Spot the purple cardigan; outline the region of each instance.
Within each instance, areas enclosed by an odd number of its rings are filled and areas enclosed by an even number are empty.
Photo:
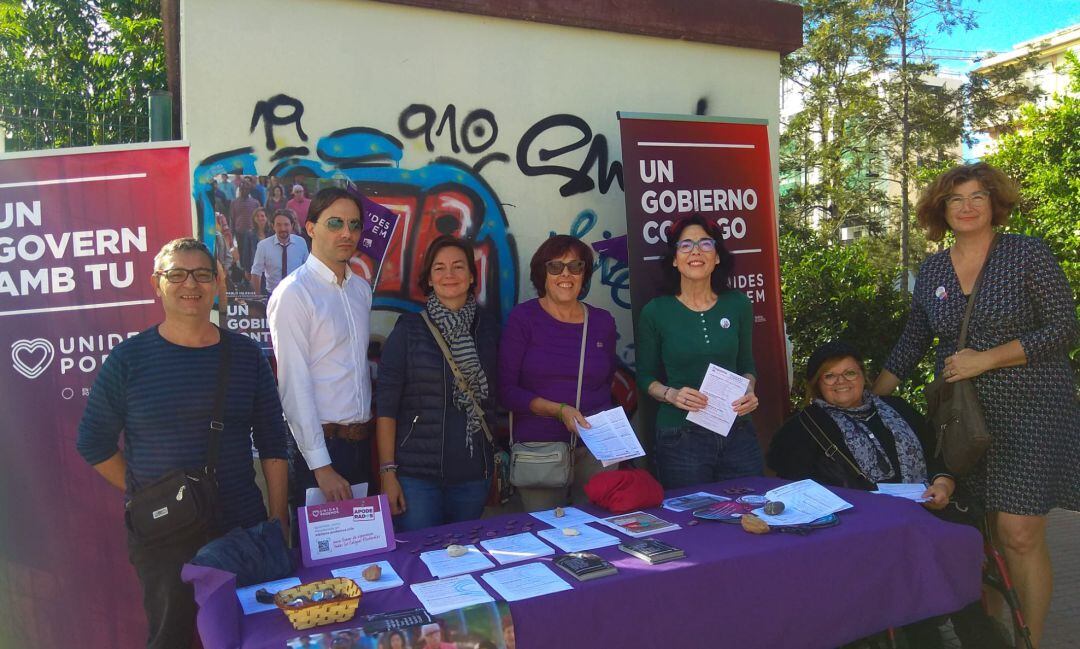
[[[499,394],[502,405],[514,414],[514,441],[569,441],[569,432],[557,419],[534,415],[528,405],[536,396],[573,406],[575,401],[582,332],[582,325],[559,322],[543,310],[537,298],[516,306],[509,314],[499,348]],[[589,310],[589,323],[581,395],[581,412],[588,416],[612,407],[611,387],[616,365],[616,331],[614,319],[606,310],[586,305]]]

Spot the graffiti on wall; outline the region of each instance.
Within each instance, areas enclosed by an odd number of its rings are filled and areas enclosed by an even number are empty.
[[[399,113],[396,126],[400,137],[368,126],[350,126],[322,135],[308,134],[303,125],[304,105],[301,100],[282,93],[254,103],[247,135],[259,138],[266,151],[260,154],[253,146],[231,149],[206,157],[194,169],[193,193],[203,238],[212,241],[216,233],[214,179],[223,174],[270,176],[290,185],[298,182],[310,188],[324,181],[347,179],[369,198],[398,213],[400,219],[379,275],[373,308],[400,312],[421,310],[425,300],[417,281],[424,250],[437,235],[452,234],[474,242],[478,267],[478,301],[494,309],[502,321],[516,302],[522,265],[504,206],[482,172],[490,165],[514,165],[526,177],[554,177],[563,181],[557,192],[565,198],[598,190],[602,195],[623,184],[622,163],[611,159],[607,137],[594,131],[582,117],[568,114],[551,115],[535,121],[511,147],[513,157],[504,149],[496,113],[483,107],[464,111],[451,103],[440,109],[424,103],[411,103]],[[598,217],[592,208],[578,212],[567,233],[600,250],[593,280],[609,292],[612,303],[622,309],[630,309],[627,260],[605,253],[600,243],[616,238],[610,230],[597,231]],[[620,345],[621,368],[614,388],[620,402],[632,409],[636,401],[633,379],[633,345]],[[416,169],[403,166],[404,140],[418,142],[435,157]],[[372,280],[374,273],[359,257],[354,260],[354,270]]]

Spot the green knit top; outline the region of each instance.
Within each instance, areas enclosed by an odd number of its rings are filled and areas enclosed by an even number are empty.
[[[641,390],[645,392],[656,379],[675,390],[684,387],[700,388],[709,364],[714,364],[741,375],[756,373],[752,350],[752,329],[754,321],[751,302],[743,292],[729,290],[720,294],[714,306],[703,312],[696,312],[687,307],[674,296],[667,295],[654,298],[642,310],[639,317],[636,345],[637,381]],[[657,417],[657,428],[684,425],[687,412],[667,403],[661,403]]]

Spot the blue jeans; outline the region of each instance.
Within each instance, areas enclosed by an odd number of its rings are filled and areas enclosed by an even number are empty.
[[[400,476],[398,479],[404,495],[406,508],[404,512],[394,518],[395,529],[400,532],[404,532],[451,523],[478,519],[482,515],[489,493],[490,479],[486,478],[454,484],[443,484],[437,481]]]
[[[689,422],[677,427],[661,427],[656,430],[655,453],[658,477],[665,489],[673,489],[749,476],[761,476],[764,472],[763,455],[751,422],[747,419],[738,419],[726,437]]]

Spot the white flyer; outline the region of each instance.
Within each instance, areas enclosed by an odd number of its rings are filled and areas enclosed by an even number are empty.
[[[568,590],[572,590],[572,586],[559,577],[546,564],[537,562],[494,571],[481,575],[482,579],[499,593],[506,601],[511,602]]]
[[[592,428],[577,427],[579,436],[593,455],[605,467],[622,461],[644,456],[645,452],[622,407],[616,407],[585,418]]]
[[[877,483],[877,490],[871,493],[886,495],[902,498],[918,502],[928,502],[930,499],[923,496],[927,488],[925,484],[919,483]]]
[[[405,584],[388,561],[381,561],[340,568],[331,570],[331,574],[335,577],[349,578],[358,584],[364,592],[369,592],[398,587]],[[381,569],[381,576],[376,582],[368,581],[362,576],[363,571],[371,565],[378,565]]]
[[[830,514],[849,509],[853,506],[813,480],[807,479],[801,481],[790,483],[769,491],[765,495],[768,500],[783,502],[785,506],[783,512],[774,516],[768,515],[760,508],[752,512],[770,525],[797,525],[806,524]]]
[[[466,554],[452,558],[446,549],[433,550],[421,553],[420,557],[431,573],[433,577],[440,578],[450,577],[494,567],[496,566],[474,545],[464,545]]]
[[[731,403],[745,395],[749,384],[749,379],[718,366],[710,363],[699,391],[706,395],[708,401],[705,409],[688,413],[686,420],[724,436],[728,435],[737,417]]]
[[[591,522],[598,522],[598,518],[584,511],[574,507],[563,507],[562,510],[563,517],[557,517],[555,509],[535,512],[531,512],[530,515],[547,524],[553,527],[559,528],[576,526]]]
[[[495,601],[472,575],[461,575],[459,576],[419,583],[411,584],[410,588],[420,601],[422,605],[430,614],[435,615],[449,611],[477,604],[493,602]]]
[[[620,543],[619,537],[594,529],[587,524],[583,524],[569,529],[577,530],[577,535],[566,535],[563,529],[547,529],[538,531],[539,536],[545,540],[555,545],[565,552],[578,552],[616,545]]]
[[[529,531],[504,537],[499,537],[481,541],[480,545],[494,558],[502,565],[515,562],[551,555],[555,553],[554,549],[542,541]]]

